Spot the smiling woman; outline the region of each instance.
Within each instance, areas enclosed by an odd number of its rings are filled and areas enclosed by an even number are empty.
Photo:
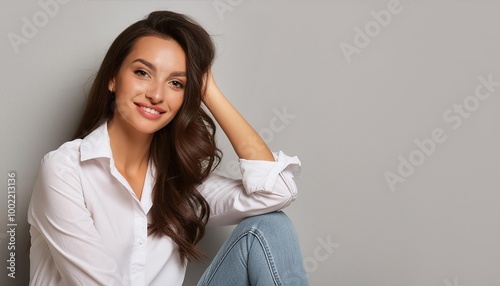
[[[137,40],[131,52],[124,60],[117,74],[109,82],[108,88],[115,96],[116,111],[108,123],[108,130],[112,150],[121,150],[114,157],[116,167],[129,183],[137,197],[141,198],[143,186],[149,159],[149,148],[141,148],[145,142],[149,145],[155,132],[166,126],[175,116],[182,105],[184,94],[184,84],[186,80],[186,62],[184,52],[178,43],[171,39],[165,39],[154,36],[146,36]],[[132,142],[131,139],[145,137],[134,150],[138,151],[136,159],[129,156],[134,153],[121,148],[130,149],[130,143],[126,145],[122,142]],[[137,165],[128,163],[132,160],[136,161]]]
[[[116,112],[108,126],[110,130],[124,130],[131,128],[140,132],[152,135],[171,121],[179,110],[183,101],[184,87],[186,80],[186,58],[184,52],[178,43],[171,39],[164,39],[153,36],[147,36],[139,39],[130,53],[125,59],[118,73],[109,83],[108,89],[116,94]]]
[[[191,19],[183,15],[166,11],[157,11],[123,31],[111,45],[102,63],[90,92],[87,105],[73,141],[67,142],[43,158],[29,208],[28,220],[31,225],[30,285],[182,285],[187,261],[200,259],[204,255],[195,247],[204,234],[206,225],[238,224],[201,279],[198,285],[306,285],[307,281],[296,234],[291,221],[280,211],[295,199],[297,192],[293,177],[300,168],[300,161],[281,152],[273,154],[261,138],[224,96],[217,86],[210,70],[215,52],[209,34]],[[243,180],[234,180],[213,174],[221,155],[215,143],[215,123],[202,107],[203,103],[227,136],[240,159]],[[294,269],[294,275],[289,275],[289,269]]]

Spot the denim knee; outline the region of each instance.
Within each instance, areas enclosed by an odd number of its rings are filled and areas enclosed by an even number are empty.
[[[279,211],[246,218],[240,222],[223,246],[210,266],[204,274],[198,285],[235,285],[226,281],[240,281],[244,285],[274,285],[301,286],[308,285],[299,245],[299,241],[292,222],[283,212]]]
[[[275,234],[281,236],[296,235],[294,226],[292,222],[286,214],[281,211],[278,211],[269,213],[250,217],[246,218],[239,223],[237,227],[242,231],[252,229],[258,230],[267,236]]]
[[[243,236],[249,234],[253,234],[247,236],[250,245],[254,243],[256,237],[266,254],[269,267],[273,274],[275,285],[308,285],[307,278],[300,249],[298,237],[293,224],[286,214],[280,211],[246,218],[239,224],[235,230],[236,233]],[[253,269],[250,265],[249,268]]]

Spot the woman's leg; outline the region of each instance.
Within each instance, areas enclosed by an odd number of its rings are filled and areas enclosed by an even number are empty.
[[[308,285],[297,236],[293,225],[289,218],[282,212],[271,213],[247,218],[240,222],[231,235],[221,248],[216,256],[201,278],[198,284],[203,286],[212,285],[216,286],[261,285],[269,286],[274,285]]]

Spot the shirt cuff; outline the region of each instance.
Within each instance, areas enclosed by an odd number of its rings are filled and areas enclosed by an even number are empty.
[[[300,177],[301,169],[301,163],[297,156],[292,157],[285,155],[281,150],[277,153],[273,153],[276,162],[269,161],[240,159],[240,167],[242,175],[242,182],[246,192],[250,194],[257,191],[273,192],[274,187],[280,174],[289,178],[286,179],[291,179],[295,177]]]

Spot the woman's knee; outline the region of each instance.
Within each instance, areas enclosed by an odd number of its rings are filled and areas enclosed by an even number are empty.
[[[249,241],[249,249],[253,249],[252,245],[259,245],[256,252],[249,251],[250,255],[254,253],[253,258],[258,257],[261,259],[252,260],[257,262],[252,269],[258,269],[265,265],[269,266],[273,275],[275,281],[280,281],[275,285],[308,285],[307,280],[307,276],[304,267],[297,234],[292,222],[287,215],[280,211],[247,218],[240,223],[237,228],[241,226],[239,235],[245,235]],[[266,259],[262,260],[262,253],[266,254]],[[257,240],[260,243],[256,244]]]
[[[250,217],[248,217],[243,220],[238,224],[237,228],[248,230],[252,229],[257,230],[262,233],[266,235],[277,235],[282,236],[295,235],[295,229],[293,223],[287,215],[281,211],[272,212],[264,214]]]

